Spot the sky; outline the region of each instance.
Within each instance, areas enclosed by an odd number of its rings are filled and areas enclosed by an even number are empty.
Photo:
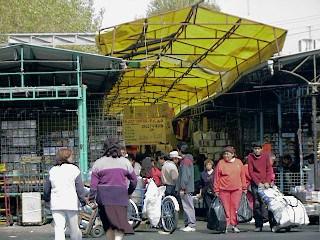
[[[310,38],[316,40],[316,48],[320,49],[320,0],[211,0],[220,6],[222,12],[234,15],[274,26],[283,28],[288,30],[286,41],[282,53],[283,55],[295,53],[299,51],[298,44],[298,40]],[[102,27],[108,27],[131,21],[135,19],[145,17],[147,8],[151,0],[94,0],[96,9],[104,8],[105,12],[103,20]]]

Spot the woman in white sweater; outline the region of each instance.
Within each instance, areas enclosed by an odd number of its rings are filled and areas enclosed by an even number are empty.
[[[67,221],[70,228],[70,234],[71,240],[78,240],[82,239],[82,234],[79,228],[78,220],[79,202],[83,206],[86,204],[85,193],[80,171],[78,167],[72,163],[73,157],[72,150],[65,148],[58,150],[57,157],[57,164],[51,168],[49,172],[49,177],[44,186],[44,200],[50,203],[51,210],[55,225],[55,240],[65,240],[65,234],[64,229]]]

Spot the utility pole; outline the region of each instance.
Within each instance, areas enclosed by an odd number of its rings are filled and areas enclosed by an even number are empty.
[[[315,190],[320,190],[319,172],[318,165],[317,150],[318,146],[317,131],[317,92],[318,94],[317,85],[317,81],[316,62],[316,55],[313,55],[314,76],[312,87],[312,121],[313,139],[313,143],[314,171],[314,182]]]

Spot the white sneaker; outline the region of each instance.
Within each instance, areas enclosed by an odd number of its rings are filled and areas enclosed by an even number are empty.
[[[234,226],[233,225],[232,230],[234,233],[240,233],[240,231],[238,227]]]
[[[197,230],[195,228],[188,226],[182,229],[181,230],[181,231],[188,232],[194,232]]]
[[[255,223],[255,219],[253,219],[248,223],[250,224],[254,224]]]
[[[271,228],[271,232],[275,232],[274,233],[278,232],[278,230],[277,226],[275,226]]]
[[[171,232],[167,232],[160,230],[157,232],[162,235],[169,235],[170,233]]]

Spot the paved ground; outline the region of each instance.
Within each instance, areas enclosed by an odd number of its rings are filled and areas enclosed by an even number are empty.
[[[248,224],[240,225],[241,233],[237,234],[233,233],[223,234],[218,234],[211,231],[207,230],[205,222],[199,221],[197,223],[197,232],[187,233],[178,230],[170,235],[160,235],[157,231],[148,229],[148,227],[144,225],[138,228],[135,235],[125,237],[125,240],[158,240],[162,239],[171,240],[209,240],[218,239],[255,240],[310,240],[317,240],[320,236],[320,230],[319,225],[306,226],[299,229],[294,229],[290,232],[282,233],[274,233],[270,232],[268,227],[265,227],[263,232],[259,233],[253,232],[254,226]],[[48,223],[47,225],[37,227],[33,226],[25,227],[20,226],[4,227],[0,228],[0,240],[14,239],[21,240],[33,240],[54,239],[53,227]],[[105,239],[104,236],[98,239]],[[85,238],[88,239],[95,239],[93,238]]]

